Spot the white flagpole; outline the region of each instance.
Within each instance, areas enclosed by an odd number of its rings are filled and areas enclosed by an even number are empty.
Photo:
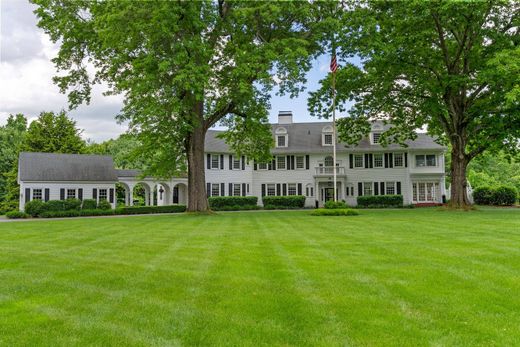
[[[334,191],[334,201],[337,202],[337,174],[336,169],[337,171],[336,164],[336,125],[335,120],[336,122],[335,113],[335,101],[336,95],[335,91],[336,69],[333,71],[332,82],[332,90],[333,96],[332,108],[333,130],[333,137],[333,169]]]

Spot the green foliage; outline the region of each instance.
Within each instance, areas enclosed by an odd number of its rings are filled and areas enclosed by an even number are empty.
[[[30,215],[24,212],[18,211],[10,211],[5,214],[7,218],[12,219],[22,219],[29,218],[30,216]]]
[[[403,195],[379,195],[377,196],[357,196],[357,206],[363,208],[390,208],[403,207]]]
[[[494,191],[491,187],[485,186],[481,186],[479,187],[474,189],[473,192],[473,198],[475,203],[479,205],[490,205],[493,199],[493,195]]]
[[[296,195],[294,196],[263,196],[262,198],[264,209],[291,209],[304,208],[306,196]]]
[[[60,211],[47,211],[43,212],[38,216],[41,218],[58,218],[73,217],[77,217],[81,215],[81,212],[78,210],[62,210]]]
[[[474,200],[476,204],[482,205],[486,205],[509,206],[514,205],[517,199],[518,191],[514,187],[504,186],[498,186],[493,188],[487,187],[480,187],[474,190],[473,195]]]
[[[136,206],[118,208],[115,213],[122,215],[142,214],[161,213],[180,213],[186,211],[186,206],[182,205],[170,205],[168,206],[146,206],[134,207]]]
[[[37,217],[38,216],[43,212],[47,210],[45,202],[44,202],[40,200],[34,200],[27,202],[25,205],[25,212],[33,217]]]
[[[64,201],[63,206],[64,210],[68,211],[69,210],[80,210],[82,205],[82,204],[81,200],[74,198],[69,198]]]
[[[355,210],[351,209],[343,208],[325,208],[323,209],[317,209],[313,210],[310,214],[314,216],[352,216],[359,215],[359,212]]]
[[[113,215],[115,214],[115,210],[111,209],[110,210],[92,209],[82,209],[80,212],[80,216],[100,216]]]
[[[45,203],[45,210],[48,211],[54,212],[55,211],[63,211],[65,210],[64,201],[62,200],[51,200]]]
[[[139,149],[141,145],[135,134],[126,133],[121,135],[116,139],[111,139],[101,143],[87,143],[86,152],[90,154],[94,154],[109,155],[113,157],[115,167],[119,169],[138,169],[142,170],[146,168],[145,164],[146,160],[141,155]]]
[[[97,201],[94,199],[84,199],[82,203],[82,210],[93,210],[97,208]]]
[[[502,152],[496,153],[485,153],[477,157],[469,164],[468,171],[468,179],[471,185],[474,189],[480,187],[491,187],[503,185],[516,187],[517,191],[520,191],[520,155],[510,156]]]
[[[344,201],[336,201],[330,200],[326,202],[325,201],[324,208],[327,209],[344,209],[348,207]]]
[[[209,205],[212,210],[232,210],[251,209],[255,209],[257,205],[258,198],[254,196],[229,196],[227,197],[212,197],[208,198]]]
[[[97,208],[103,210],[107,210],[112,209],[112,205],[106,200],[100,200],[97,206]]]

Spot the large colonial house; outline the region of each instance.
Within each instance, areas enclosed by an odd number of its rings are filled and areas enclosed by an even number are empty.
[[[322,206],[325,201],[334,198],[333,174],[336,169],[338,199],[355,206],[357,196],[396,194],[403,194],[404,204],[426,204],[442,202],[446,195],[444,155],[446,148],[436,143],[432,137],[419,132],[416,139],[408,141],[407,147],[393,144],[383,148],[379,143],[379,139],[386,126],[379,122],[373,122],[370,135],[355,146],[337,145],[337,165],[333,167],[333,130],[331,122],[293,123],[292,112],[279,112],[278,123],[271,125],[275,144],[272,161],[267,163],[255,163],[242,156],[236,156],[218,135],[220,131],[209,130],[206,137],[206,180],[208,196],[257,196],[260,205],[262,196],[305,195],[307,207]],[[187,203],[187,179],[180,177],[164,180],[141,176],[138,170],[116,170],[110,156],[33,153],[21,153],[19,159],[20,209],[24,210],[24,204],[34,199],[51,200],[71,198],[107,200],[115,206],[115,185],[119,182],[126,190],[126,205],[134,204],[133,192],[136,185],[141,184],[145,191],[145,203],[163,205]]]

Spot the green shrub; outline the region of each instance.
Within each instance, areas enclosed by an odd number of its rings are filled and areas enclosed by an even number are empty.
[[[262,198],[264,209],[292,209],[303,208],[305,204],[306,197],[301,195],[296,195],[294,196],[263,196]]]
[[[109,209],[111,210],[92,209],[85,209],[80,211],[80,215],[83,216],[98,216],[113,215],[115,214],[115,210]]]
[[[186,206],[182,205],[169,205],[167,206],[138,206],[126,207],[118,208],[115,212],[116,214],[125,215],[140,214],[163,213],[178,213],[186,211]]]
[[[327,209],[343,209],[347,208],[347,206],[345,202],[341,201],[336,201],[330,200],[326,202],[325,201],[324,208]]]
[[[80,211],[78,210],[64,210],[62,211],[47,211],[40,214],[41,219],[42,218],[57,218],[72,217],[76,217],[80,216]]]
[[[62,200],[51,200],[45,203],[45,212],[64,211],[64,201]]]
[[[95,199],[85,199],[84,201],[83,199],[82,208],[84,210],[95,210],[97,207],[97,203]]]
[[[492,202],[494,190],[492,188],[488,187],[478,187],[473,191],[473,195],[474,203],[480,205],[490,205]]]
[[[28,202],[25,205],[25,213],[29,214],[30,216],[35,217],[40,216],[38,215],[46,210],[46,203],[40,200],[33,200]]]
[[[352,216],[359,215],[359,212],[356,211],[352,209],[340,208],[324,208],[322,209],[317,209],[312,211],[310,215],[317,216]]]
[[[516,189],[513,187],[503,186],[499,186],[493,190],[492,199],[491,203],[494,205],[507,206],[514,205],[516,201],[517,193]]]
[[[22,219],[29,218],[30,216],[30,214],[20,211],[11,211],[6,213],[6,217],[10,219]]]
[[[358,207],[365,208],[388,208],[403,207],[403,195],[379,195],[377,196],[361,196],[357,197],[357,203]]]
[[[78,210],[78,212],[81,208],[82,203],[81,200],[74,198],[69,198],[65,200],[63,205],[65,211],[74,210]]]
[[[252,209],[256,208],[258,199],[256,196],[229,196],[227,197],[209,197],[208,200],[211,209],[218,211],[241,210],[245,210]]]
[[[112,205],[106,200],[100,200],[97,206],[98,209],[105,210],[110,210],[112,209]]]

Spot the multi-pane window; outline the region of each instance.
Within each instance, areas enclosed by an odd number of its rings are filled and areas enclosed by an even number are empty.
[[[277,164],[277,168],[278,170],[283,169],[281,170],[286,169],[286,157],[284,156],[277,156],[277,161],[276,159]]]
[[[67,199],[74,198],[76,198],[76,189],[67,189]]]
[[[289,183],[288,186],[288,195],[296,195],[296,184],[294,183]]]
[[[434,155],[417,155],[415,156],[416,160],[416,166],[419,167],[432,166],[436,166],[436,156]]]
[[[277,136],[277,147],[286,147],[286,136],[284,135],[281,135]]]
[[[381,133],[374,133],[372,134],[373,144],[378,144],[381,136]]]
[[[420,202],[433,202],[437,201],[438,189],[438,183],[434,182],[414,182],[412,185],[412,191],[413,201]]]
[[[211,186],[211,196],[220,196],[220,184],[216,183],[213,183]]]
[[[267,195],[270,196],[275,196],[276,194],[276,189],[275,184],[267,184]]]
[[[368,196],[372,195],[372,190],[373,186],[372,182],[363,182],[363,194],[364,196]]]
[[[327,167],[331,167],[334,166],[334,161],[332,156],[327,156],[324,161],[324,165]]]
[[[314,196],[313,187],[311,186],[307,186],[306,189],[306,196],[310,197]]]
[[[363,155],[359,154],[355,154],[357,155],[354,155],[354,167],[357,168],[362,168],[363,166]]]
[[[296,156],[296,168],[299,169],[304,169],[305,165],[304,167],[304,156]]]
[[[403,167],[404,165],[404,157],[403,153],[394,153],[394,167]]]
[[[33,193],[32,198],[34,200],[42,200],[42,189],[33,189]]]
[[[385,186],[386,188],[386,194],[388,195],[392,195],[396,194],[395,186],[395,182],[386,182]]]
[[[219,169],[220,167],[219,162],[219,155],[213,154],[211,156],[211,169]]]
[[[233,184],[233,195],[236,196],[240,196],[241,194],[241,184]]]
[[[331,134],[324,134],[323,141],[325,146],[326,145],[332,145],[333,143],[333,135]]]
[[[240,157],[233,156],[233,169],[238,170],[240,170],[241,166],[241,162]]]
[[[374,167],[377,168],[382,168],[384,166],[383,159],[383,154],[374,154],[373,159],[374,157]]]
[[[99,199],[100,201],[105,200],[107,200],[107,195],[108,197],[107,190],[108,189],[99,189]]]
[[[267,168],[268,164],[266,163],[258,163],[258,170],[267,170]]]

